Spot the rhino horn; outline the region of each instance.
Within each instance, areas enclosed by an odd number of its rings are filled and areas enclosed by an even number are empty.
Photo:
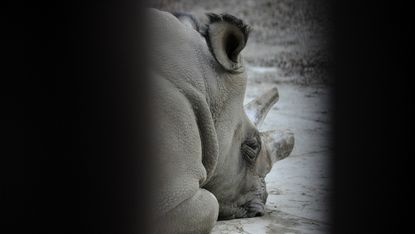
[[[294,135],[292,131],[288,130],[270,130],[272,131],[262,132],[260,134],[263,142],[268,151],[268,154],[272,163],[272,164],[289,156],[292,151],[294,147]]]
[[[267,114],[274,104],[278,101],[279,97],[279,93],[277,88],[275,87],[265,93],[261,96],[258,97],[244,106],[245,111],[247,115],[257,128],[259,128],[262,124]]]

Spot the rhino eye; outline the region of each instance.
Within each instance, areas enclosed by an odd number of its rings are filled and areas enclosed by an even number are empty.
[[[241,151],[244,158],[250,162],[255,162],[255,160],[260,150],[260,146],[261,147],[257,138],[253,138],[246,140],[241,146]]]

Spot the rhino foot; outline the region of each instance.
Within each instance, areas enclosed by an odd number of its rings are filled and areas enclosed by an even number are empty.
[[[184,201],[176,207],[167,213],[160,221],[159,230],[157,230],[157,233],[210,233],[214,226],[218,217],[219,210],[219,206],[218,202],[216,198],[213,194],[208,191],[204,189],[199,189],[194,196]]]

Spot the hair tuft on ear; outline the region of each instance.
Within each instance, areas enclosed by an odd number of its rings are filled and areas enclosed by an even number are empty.
[[[228,14],[225,14],[208,13],[206,14],[209,20],[209,24],[220,22],[222,21],[225,22],[229,23],[239,28],[244,35],[245,39],[245,44],[247,40],[252,29],[249,25],[245,24],[242,20],[232,15]]]
[[[246,45],[249,35],[251,31],[251,27],[243,22],[241,19],[229,14],[223,14],[207,13],[206,15],[209,21],[205,26],[204,29],[201,33],[205,38],[209,48],[216,60],[227,70],[231,72],[240,72],[242,69],[242,62],[240,58],[240,53]]]

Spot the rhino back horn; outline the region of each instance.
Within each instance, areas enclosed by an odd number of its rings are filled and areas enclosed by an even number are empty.
[[[250,120],[254,123],[257,128],[259,128],[262,124],[265,118],[269,111],[272,107],[278,100],[279,98],[279,94],[278,89],[275,87],[273,88],[262,95],[258,97],[244,106],[245,111]]]
[[[294,140],[294,136],[293,132],[287,129],[285,130],[273,130],[265,132],[261,132],[260,134],[264,144],[265,144],[268,150],[269,157],[272,164],[289,156],[292,151],[293,150],[295,141]]]

